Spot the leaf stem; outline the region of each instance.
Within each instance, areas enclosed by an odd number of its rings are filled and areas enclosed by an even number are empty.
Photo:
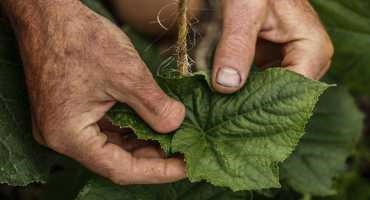
[[[303,194],[302,200],[311,200],[312,198],[312,196],[311,195],[306,193],[307,194]]]
[[[185,76],[190,74],[190,72],[189,65],[190,67],[187,49],[187,39],[189,30],[188,23],[188,18],[187,14],[188,6],[187,8],[188,2],[188,0],[179,0],[179,6],[178,27],[178,31],[177,52],[177,61],[178,67],[180,74],[181,75]]]

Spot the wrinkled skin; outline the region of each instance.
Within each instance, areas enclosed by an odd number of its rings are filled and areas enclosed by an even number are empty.
[[[252,62],[263,68],[274,66],[281,66],[301,74],[312,79],[320,79],[329,68],[333,52],[333,47],[329,37],[308,0],[221,0],[223,24],[222,36],[217,49],[213,69],[213,86],[221,93],[232,93],[240,89],[244,84],[248,77]],[[177,15],[172,12],[176,7],[173,0],[157,0],[161,6],[155,7],[149,4],[154,2],[150,0],[124,0],[110,0],[119,8],[118,12],[123,20],[130,23],[139,30],[150,33],[161,28],[158,24],[152,24],[159,19],[166,28],[174,27],[173,18]],[[201,11],[207,11],[201,0],[189,0],[189,16],[196,19]],[[131,7],[133,11],[141,10],[145,11],[145,15],[135,12],[127,12]],[[224,67],[228,68],[225,75],[218,75]]]
[[[30,97],[35,139],[41,143],[59,152],[75,159],[92,170],[120,184],[149,183],[159,183],[175,181],[184,178],[185,173],[183,160],[178,158],[163,159],[163,155],[155,145],[136,141],[130,137],[121,137],[116,133],[102,129],[97,124],[108,110],[118,101],[126,103],[135,109],[146,122],[159,132],[166,133],[178,128],[184,117],[185,109],[182,104],[168,97],[159,87],[133,47],[126,35],[117,27],[107,20],[92,12],[78,1],[62,1],[48,5],[41,3],[37,6],[18,11],[28,18],[12,19],[15,25],[23,61],[25,66],[26,80]]]
[[[142,184],[170,182],[179,180],[185,177],[185,164],[181,158],[165,158],[156,145],[133,138],[122,130],[111,128],[103,119],[106,112],[117,102],[124,102],[133,108],[152,128],[161,133],[168,133],[178,128],[183,120],[186,111],[182,104],[168,97],[158,86],[126,36],[120,29],[107,20],[91,11],[76,0],[2,0],[0,3],[7,12],[17,34],[26,76],[31,105],[34,133],[36,140],[56,151],[73,158],[97,173],[119,184]],[[267,67],[277,63],[286,68],[302,74],[313,79],[319,79],[328,69],[333,51],[330,40],[314,11],[306,0],[223,0],[222,4],[224,21],[222,37],[217,48],[213,69],[213,84],[216,90],[223,93],[231,93],[240,89],[246,80],[253,60],[261,67]]]
[[[253,60],[259,67],[280,66],[296,72],[312,79],[319,79],[326,73],[330,66],[334,50],[330,39],[313,8],[310,5],[308,0],[258,0],[251,1],[229,0],[223,0],[223,33],[216,52],[213,69],[213,83],[215,88],[219,91],[225,93],[231,93],[240,89],[244,84],[247,79]],[[239,82],[232,87],[226,87],[217,80],[220,72],[223,67],[227,67],[235,69],[240,77]]]

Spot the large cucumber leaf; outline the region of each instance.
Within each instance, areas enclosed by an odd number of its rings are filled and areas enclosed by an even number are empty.
[[[322,96],[316,108],[314,114],[306,128],[306,133],[295,151],[282,165],[281,176],[293,188],[297,191],[302,193],[314,195],[331,195],[335,193],[334,184],[334,178],[344,171],[346,164],[346,160],[352,152],[361,134],[363,125],[363,116],[357,108],[353,98],[346,89],[339,87],[329,88]]]
[[[31,123],[26,89],[24,81],[23,70],[20,58],[18,54],[17,43],[9,25],[0,21],[0,112],[0,183],[5,183],[16,186],[24,186],[33,182],[44,182],[47,180],[52,155],[49,151],[36,144],[32,136]]]
[[[274,68],[261,72],[252,73],[245,87],[237,93],[232,95],[223,95],[212,92],[203,76],[196,76],[177,79],[158,79],[159,84],[166,93],[184,103],[187,109],[186,119],[181,127],[172,135],[158,135],[131,111],[129,115],[121,110],[129,111],[127,107],[121,105],[111,111],[110,116],[114,124],[124,127],[129,127],[134,129],[140,139],[149,139],[158,140],[165,149],[173,153],[179,152],[184,154],[187,165],[187,175],[192,182],[205,180],[215,185],[229,187],[235,191],[279,187],[278,164],[286,159],[294,149],[300,139],[303,135],[305,126],[321,93],[328,88],[328,85],[307,79],[302,76],[286,70]]]

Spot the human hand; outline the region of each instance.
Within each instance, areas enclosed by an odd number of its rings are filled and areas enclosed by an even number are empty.
[[[217,91],[224,93],[231,93],[237,91],[243,86],[246,81],[253,62],[260,67],[281,66],[287,69],[294,71],[312,79],[320,79],[326,72],[329,68],[334,50],[330,39],[319,19],[317,15],[307,0],[221,0],[222,4],[223,26],[222,36],[217,48],[214,60],[213,73],[213,85]]]
[[[117,101],[127,103],[155,130],[162,133],[171,132],[179,127],[185,115],[185,109],[182,104],[168,97],[159,87],[125,34],[117,27],[105,19],[92,12],[79,1],[75,0],[56,0],[52,1],[34,0],[4,0],[5,4],[16,31],[23,61],[31,106],[34,134],[37,141],[58,152],[73,158],[97,173],[110,179],[119,184],[139,184],[160,183],[176,181],[185,177],[184,160],[175,158],[163,159],[163,154],[153,145],[127,137],[123,139],[118,133],[97,124]]]

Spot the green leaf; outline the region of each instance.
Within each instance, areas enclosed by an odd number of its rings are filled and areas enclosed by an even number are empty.
[[[158,79],[159,84],[166,93],[184,103],[187,109],[186,118],[181,127],[175,132],[174,136],[157,134],[142,121],[134,113],[122,112],[122,107],[115,108],[110,114],[113,123],[122,127],[130,127],[135,130],[139,138],[158,140],[166,150],[171,150],[172,153],[179,152],[184,154],[187,165],[187,175],[192,182],[205,180],[217,186],[226,186],[235,191],[279,187],[278,164],[287,158],[294,149],[304,132],[304,128],[310,117],[316,102],[323,91],[328,88],[328,85],[307,79],[302,76],[286,70],[275,68],[260,72],[252,73],[245,87],[235,95],[223,95],[212,92],[203,76],[199,75],[180,79]]]
[[[77,200],[100,200],[104,199],[115,200],[182,200],[243,200],[250,199],[251,194],[248,192],[241,192],[235,193],[223,188],[215,187],[206,183],[200,183],[192,184],[188,181],[181,181],[176,183],[160,185],[124,186],[126,187],[115,185],[108,181],[100,178],[96,178],[89,181],[89,182],[78,195]]]
[[[121,104],[116,106],[115,105],[114,109],[110,110],[108,114],[110,117],[112,122],[116,125],[121,127],[122,128],[129,128],[133,130],[139,139],[146,140],[154,140],[159,142],[162,148],[166,153],[170,153],[170,150],[171,136],[167,136],[156,134],[156,132],[146,125],[144,121],[138,116],[136,114],[133,110],[126,105]]]
[[[357,146],[354,154],[349,161],[349,166],[347,171],[339,177],[337,182],[336,187],[338,191],[336,195],[324,198],[319,198],[314,200],[365,200],[370,199],[370,190],[369,169],[368,165],[370,161],[370,148],[368,140],[368,136],[364,136]]]
[[[340,188],[339,194],[329,199],[324,199],[327,200],[369,200],[370,198],[370,183],[368,179],[358,172],[349,172],[351,173],[346,173],[340,180],[340,185],[339,190]]]
[[[23,186],[33,182],[45,182],[47,178],[51,161],[52,154],[47,150],[36,144],[32,136],[30,121],[30,115],[22,68],[17,48],[17,43],[9,26],[0,22],[1,29],[0,30],[0,183],[5,183],[16,186]]]
[[[362,130],[363,122],[363,116],[357,108],[353,98],[346,89],[339,87],[335,87],[328,90],[322,95],[313,115],[306,129],[306,133],[295,151],[282,165],[281,171],[282,177],[292,187],[297,191],[302,193],[316,195],[330,195],[335,193],[333,186],[333,178],[337,177],[345,168],[345,161],[352,152],[358,140]]]
[[[335,54],[330,73],[335,79],[350,87],[351,91],[358,93],[370,94],[370,87],[368,83],[368,79],[370,76],[370,58],[367,53],[370,52],[370,11],[370,2],[367,0],[357,0],[353,1],[343,0],[310,0],[320,15],[330,34],[335,47]]]
[[[55,162],[55,166],[52,171],[46,183],[43,187],[42,193],[39,196],[38,200],[68,200],[75,199],[81,190],[87,183],[91,178],[92,174],[89,170],[83,167],[75,161],[66,157],[62,156]]]

